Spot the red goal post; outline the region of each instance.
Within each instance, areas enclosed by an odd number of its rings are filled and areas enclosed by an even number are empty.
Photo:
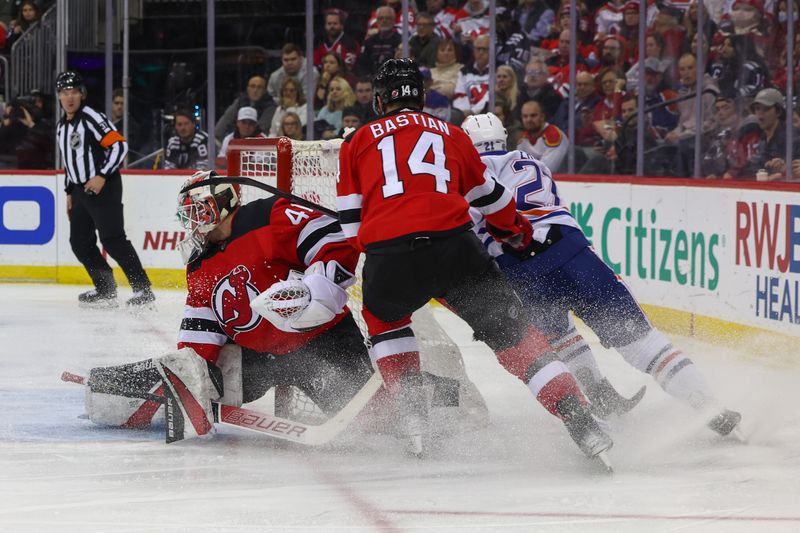
[[[325,141],[296,141],[282,137],[263,139],[235,139],[230,142],[228,153],[228,175],[245,177],[262,181],[331,209],[336,209],[336,183],[338,176],[338,157],[341,139]],[[461,402],[457,413],[449,412],[442,416],[452,419],[459,419],[452,431],[484,425],[488,420],[488,411],[482,396],[467,376],[459,349],[434,318],[429,305],[415,313],[413,320],[413,328],[420,343],[422,368],[430,373],[455,379],[460,382]],[[356,273],[358,281],[349,291],[348,305],[363,334],[367,335],[366,326],[361,316],[361,269],[363,256]],[[244,186],[242,193],[244,203],[268,195],[261,190]],[[284,416],[298,416],[296,403],[311,402],[294,391],[292,404]],[[279,396],[286,395],[286,390],[277,390],[276,395],[276,408]],[[304,412],[308,407],[300,407]]]

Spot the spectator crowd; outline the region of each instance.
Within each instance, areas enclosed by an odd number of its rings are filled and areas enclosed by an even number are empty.
[[[492,111],[502,119],[509,133],[509,149],[519,148],[547,162],[556,171],[565,171],[568,151],[574,149],[576,172],[596,174],[633,174],[636,168],[638,92],[645,91],[645,175],[692,177],[698,165],[704,178],[763,179],[784,179],[787,167],[800,180],[800,132],[794,135],[797,159],[786,162],[786,120],[800,127],[800,117],[785,98],[787,78],[787,10],[790,3],[798,20],[800,0],[706,0],[700,28],[697,0],[578,0],[573,14],[568,0],[497,0],[496,19],[494,109],[490,109],[490,24],[488,0],[411,0],[409,18],[409,54],[421,65],[426,87],[425,111],[459,126],[468,115]],[[213,132],[205,133],[190,108],[176,111],[174,137],[165,140],[163,164],[168,168],[225,166],[225,152],[231,139],[256,136],[306,138],[311,127],[315,139],[339,138],[346,128],[364,124],[375,118],[371,104],[373,75],[387,58],[403,56],[401,0],[377,0],[364,26],[352,24],[346,8],[354,3],[341,1],[342,7],[325,9],[311,58],[295,41],[283,45],[279,69],[254,73],[243,82],[242,95],[230,102],[216,102],[222,113]],[[29,147],[48,125],[31,107],[7,105],[0,136],[13,136]],[[35,1],[23,1],[14,20],[0,31],[0,52],[42,12]],[[702,42],[701,121],[696,117],[698,42]],[[219,158],[210,162],[203,144],[209,136],[217,140]],[[569,91],[575,91],[574,134],[569,138]],[[639,58],[639,18],[645,17],[645,57]],[[570,80],[569,55],[574,40],[576,51],[576,80]],[[800,76],[800,39],[794,50],[794,84]],[[695,163],[695,138],[700,135],[701,162]],[[311,73],[312,93],[306,94],[306,73]],[[570,29],[573,15],[577,19],[575,36]],[[641,60],[644,66],[644,80],[639,79]],[[307,123],[311,106],[314,122]]]

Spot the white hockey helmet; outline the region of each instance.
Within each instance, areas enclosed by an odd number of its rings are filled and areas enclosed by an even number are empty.
[[[494,114],[490,112],[484,114],[472,115],[466,118],[461,127],[467,134],[480,153],[495,151],[506,151],[507,131],[500,119]]]
[[[204,251],[208,243],[207,235],[215,228],[241,204],[241,195],[240,184],[224,184],[206,184],[179,194],[177,210],[178,220],[187,232],[186,238],[178,245],[185,263],[189,263],[197,257]],[[198,171],[184,182],[181,189],[193,184],[201,183],[211,178],[218,177],[214,171]]]

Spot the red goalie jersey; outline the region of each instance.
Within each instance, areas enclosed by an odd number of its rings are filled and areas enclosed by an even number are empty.
[[[388,244],[393,241],[418,236],[445,235],[467,229],[472,225],[468,211],[470,205],[484,214],[494,227],[514,234],[519,230],[514,226],[515,205],[511,195],[486,168],[469,138],[460,128],[425,113],[406,109],[392,113],[360,128],[343,142],[340,153],[340,178],[337,184],[337,207],[344,233],[360,249]]]
[[[285,280],[291,270],[305,271],[308,266],[318,261],[338,263],[336,282],[345,281],[355,270],[358,254],[345,239],[338,221],[303,207],[291,204],[286,199],[273,198],[251,202],[241,207],[233,214],[232,235],[225,242],[212,244],[205,253],[187,266],[188,296],[178,339],[178,348],[190,347],[209,361],[215,362],[223,345],[230,341],[259,352],[281,355],[297,349],[313,338],[337,324],[347,313],[339,314],[331,321],[309,332],[293,333],[281,331],[250,308],[250,301],[277,281]]]

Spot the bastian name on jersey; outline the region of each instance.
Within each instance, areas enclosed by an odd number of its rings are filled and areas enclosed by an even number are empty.
[[[404,112],[393,117],[385,118],[379,121],[369,124],[369,128],[374,138],[377,139],[402,127],[408,126],[412,124],[425,127],[429,129],[443,133],[449,136],[450,132],[448,124],[441,120],[424,114],[409,112]]]

